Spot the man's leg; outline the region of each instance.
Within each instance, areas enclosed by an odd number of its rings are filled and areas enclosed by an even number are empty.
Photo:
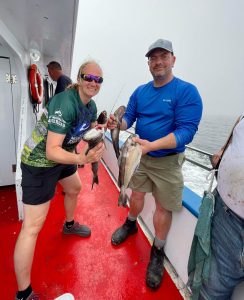
[[[155,200],[156,208],[153,218],[153,222],[155,230],[155,235],[158,239],[162,240],[166,240],[166,238],[170,228],[172,220],[172,212],[167,210],[163,208],[157,200]]]
[[[136,218],[140,213],[142,210],[144,206],[144,198],[146,193],[142,192],[132,191],[132,193],[130,199],[130,207],[129,214],[124,224],[115,231],[112,235],[111,241],[113,245],[118,245],[125,241],[129,236],[137,232]]]
[[[14,254],[14,265],[17,281],[19,291],[25,290],[30,284],[30,279],[31,269],[37,237],[41,229],[42,228],[48,212],[50,204],[50,201],[46,202],[46,203],[38,205],[30,205],[24,204],[24,219],[21,230],[18,237],[15,247]]]
[[[64,178],[64,179],[60,180],[60,182],[63,187],[65,194],[64,200],[64,204],[66,216],[66,223],[64,224],[63,231],[64,234],[73,234],[78,235],[83,237],[87,237],[90,236],[91,232],[90,228],[84,225],[80,225],[78,222],[74,222],[74,218],[76,206],[77,206],[78,194],[80,193],[81,189],[81,184],[79,176],[77,170],[75,173],[70,176]]]
[[[150,260],[147,269],[146,278],[146,282],[149,287],[153,289],[159,288],[161,284],[163,275],[164,251],[164,246],[167,235],[171,225],[172,219],[172,212],[165,209],[161,206],[159,202],[155,198],[156,208],[153,218],[153,220],[155,231],[155,237],[154,242],[151,249]]]

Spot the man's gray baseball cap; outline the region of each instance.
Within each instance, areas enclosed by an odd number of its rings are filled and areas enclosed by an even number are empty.
[[[172,42],[168,40],[160,39],[159,39],[151,45],[150,46],[148,50],[148,51],[145,56],[148,57],[149,57],[153,50],[154,51],[156,49],[164,49],[172,53],[173,53],[173,51]]]

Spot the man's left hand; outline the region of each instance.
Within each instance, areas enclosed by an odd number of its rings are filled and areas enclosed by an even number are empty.
[[[133,140],[134,141],[139,144],[140,144],[142,151],[142,155],[144,155],[149,152],[151,151],[151,142],[147,140],[141,139],[138,137],[134,137]]]

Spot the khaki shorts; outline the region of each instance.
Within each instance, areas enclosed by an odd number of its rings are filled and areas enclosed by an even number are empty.
[[[183,153],[179,153],[174,155],[162,157],[151,157],[147,155],[142,156],[140,164],[137,170],[134,174],[129,184],[130,188],[135,191],[152,193],[154,197],[162,206],[164,208],[170,211],[179,211],[182,206],[182,195],[184,184],[182,170],[182,166],[185,157]]]

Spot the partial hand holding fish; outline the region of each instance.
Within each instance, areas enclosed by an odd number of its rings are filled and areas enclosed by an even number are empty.
[[[107,123],[107,128],[111,130],[117,128],[118,126],[118,121],[117,121],[115,116],[112,114],[110,114],[110,118],[109,116]]]
[[[141,139],[139,137],[135,136],[134,138],[133,136],[133,141],[139,144],[140,144],[142,152],[142,155],[144,155],[152,150],[151,147],[151,142],[147,140]]]
[[[105,147],[103,140],[96,145],[96,146],[91,149],[89,149],[89,146],[83,148],[81,152],[78,154],[77,155],[79,156],[80,160],[79,159],[79,164],[83,164],[96,162],[100,160],[104,151]]]

